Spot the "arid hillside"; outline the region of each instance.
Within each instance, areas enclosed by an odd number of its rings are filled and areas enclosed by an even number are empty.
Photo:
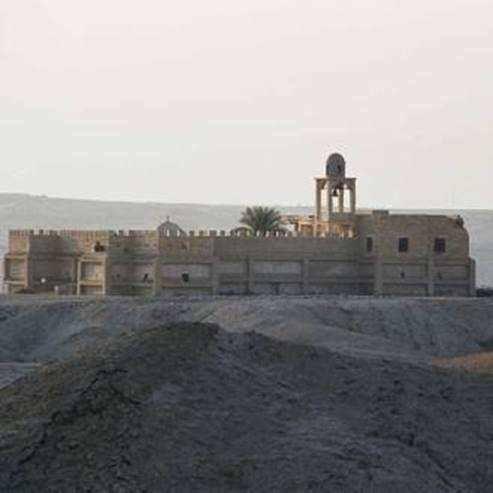
[[[493,301],[485,299],[408,299],[275,297],[225,298],[186,300],[103,299],[45,299],[26,297],[0,299],[0,492],[79,491],[156,492],[166,491],[393,492],[489,492],[492,480],[493,444],[493,371],[488,362],[493,343]]]

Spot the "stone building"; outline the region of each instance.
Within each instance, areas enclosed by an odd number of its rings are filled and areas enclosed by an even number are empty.
[[[9,232],[9,250],[4,260],[5,281],[9,294],[21,291],[85,295],[141,295],[145,296],[223,294],[332,294],[442,296],[471,296],[475,294],[475,264],[469,255],[469,238],[460,216],[391,214],[384,210],[363,213],[356,210],[356,178],[346,177],[346,162],[340,154],[332,154],[326,162],[325,176],[315,179],[315,210],[312,216],[287,216],[286,220],[291,226],[291,231],[264,236],[252,236],[243,230],[223,231],[185,231],[169,221],[154,231],[45,231],[15,230]]]

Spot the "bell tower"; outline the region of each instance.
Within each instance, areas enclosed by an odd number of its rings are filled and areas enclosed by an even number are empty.
[[[341,154],[335,153],[330,155],[326,162],[326,172],[324,177],[315,178],[316,184],[316,208],[314,222],[314,235],[328,234],[343,237],[355,237],[356,193],[356,178],[352,178],[346,177],[346,163],[344,158]]]

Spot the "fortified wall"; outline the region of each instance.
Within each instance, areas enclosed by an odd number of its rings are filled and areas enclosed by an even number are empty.
[[[475,263],[469,256],[469,237],[460,218],[435,215],[395,215],[383,210],[360,214],[356,210],[356,179],[345,177],[345,163],[341,155],[332,155],[327,162],[326,176],[315,180],[316,204],[314,216],[285,218],[292,230],[259,236],[243,231],[188,231],[159,229],[152,231],[9,231],[9,251],[4,260],[5,281],[9,293],[24,292],[88,295],[131,295],[142,296],[240,294],[340,294],[438,296],[471,296],[475,294]]]

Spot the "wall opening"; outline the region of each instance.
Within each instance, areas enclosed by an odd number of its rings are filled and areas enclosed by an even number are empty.
[[[93,247],[94,252],[104,252],[106,249],[104,245],[102,245],[98,240]]]
[[[398,241],[398,251],[401,253],[405,253],[409,251],[409,238],[405,237],[401,237]]]
[[[437,253],[446,253],[446,240],[443,238],[435,238],[434,243],[434,252]]]

